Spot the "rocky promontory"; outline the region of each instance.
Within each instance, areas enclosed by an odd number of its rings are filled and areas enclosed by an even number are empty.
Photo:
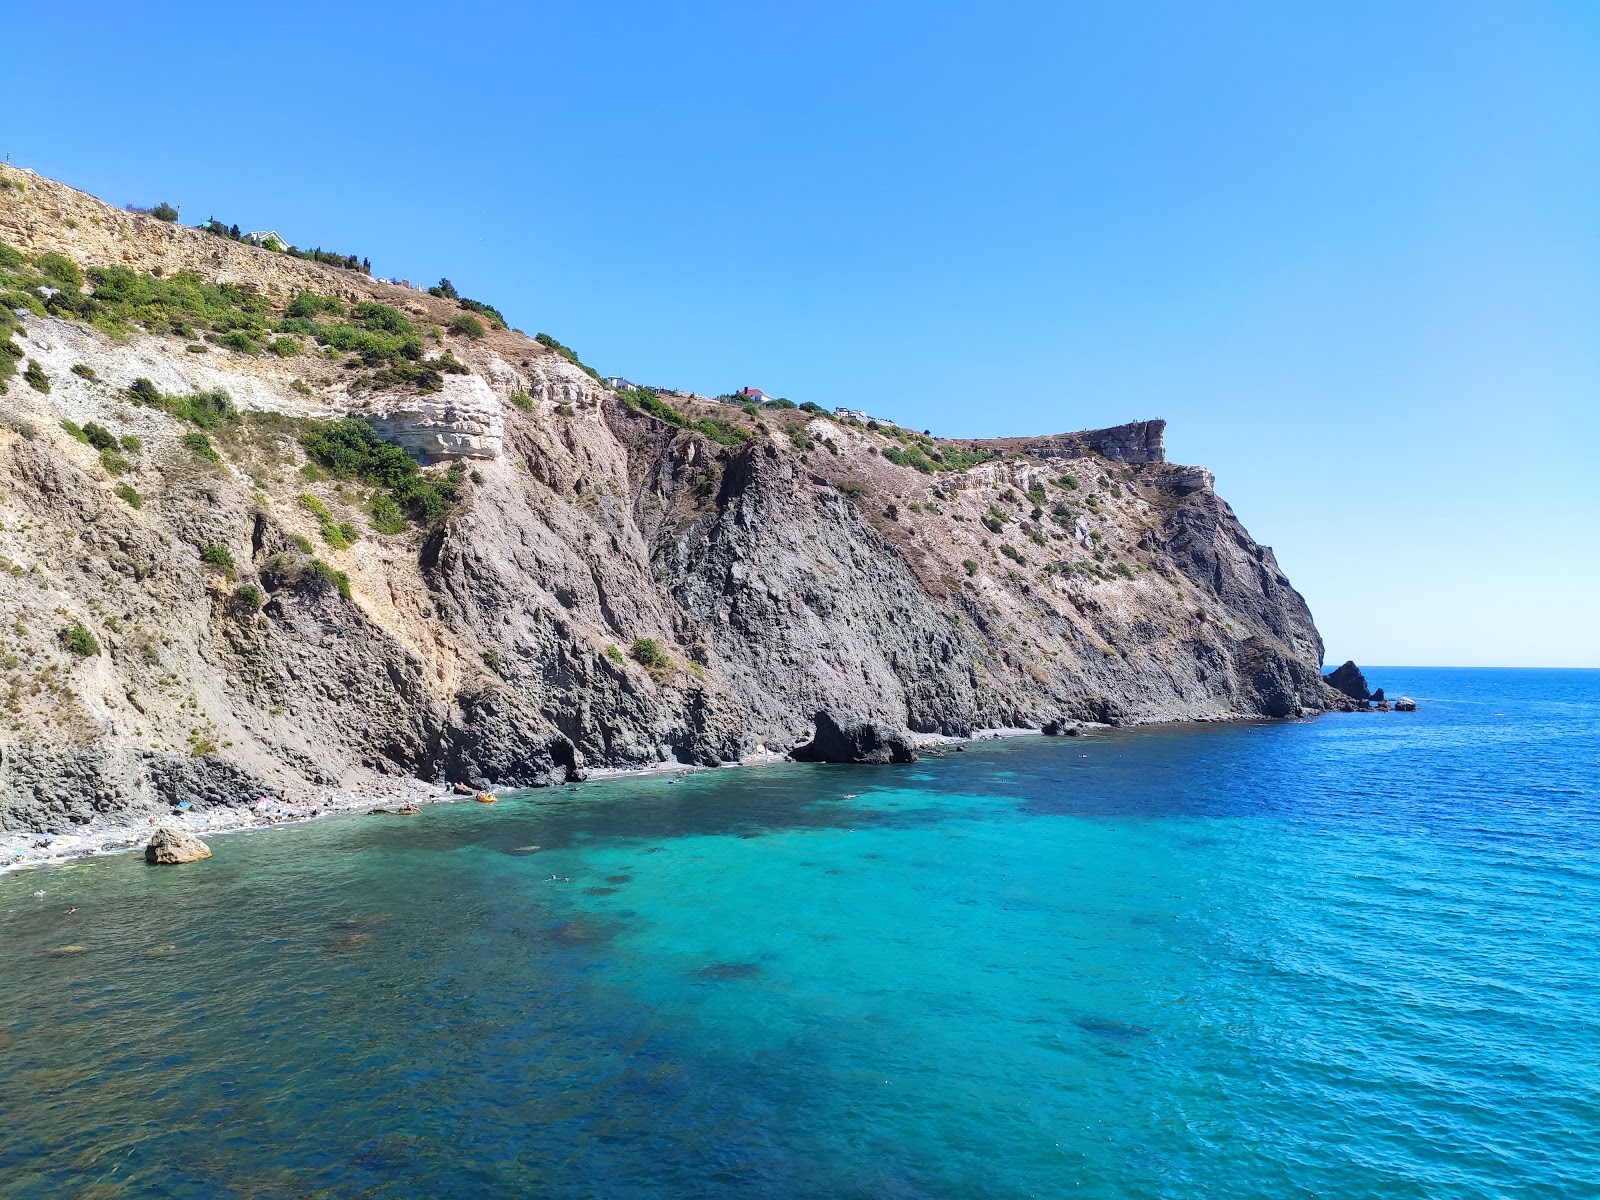
[[[1322,639],[1270,549],[1253,542],[1204,469],[1166,462],[1161,420],[1030,438],[950,439],[810,406],[609,386],[555,338],[511,330],[491,305],[383,282],[350,268],[113,208],[67,186],[0,167],[0,385],[0,619],[8,630],[0,687],[0,830],[56,828],[309,798],[333,789],[379,792],[397,778],[462,783],[474,790],[573,781],[593,767],[735,762],[820,740],[819,757],[872,754],[862,723],[891,760],[908,736],[964,737],[978,729],[1301,716],[1360,703],[1321,678]],[[817,713],[853,715],[826,731]]]

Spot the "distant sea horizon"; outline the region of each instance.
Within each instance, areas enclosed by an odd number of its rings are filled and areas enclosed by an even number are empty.
[[[1309,721],[1167,726],[988,741],[904,767],[786,765],[593,782],[397,817],[352,817],[218,838],[210,861],[154,869],[127,855],[1,876],[0,1196],[610,1196],[1025,1197],[1592,1197],[1600,1173],[1600,698],[1600,668],[1362,667],[1371,685],[1419,700],[1419,712],[1332,714]]]

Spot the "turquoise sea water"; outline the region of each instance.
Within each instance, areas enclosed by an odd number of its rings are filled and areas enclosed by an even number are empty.
[[[788,765],[594,784],[402,817],[358,817],[216,839],[210,862],[160,871],[126,857],[0,877],[0,1196],[133,1196],[1592,1197],[1600,1194],[1600,672],[1376,669],[1374,681],[1424,701],[1420,713],[1336,716],[1305,723],[1121,731],[1080,739],[1010,740],[896,769]]]

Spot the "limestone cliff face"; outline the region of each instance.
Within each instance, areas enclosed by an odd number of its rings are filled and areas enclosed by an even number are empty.
[[[1198,469],[1166,463],[1159,420],[1079,433],[984,443],[914,439],[793,410],[742,411],[681,398],[676,424],[632,408],[566,358],[508,329],[474,339],[434,334],[463,367],[431,392],[361,385],[351,364],[314,352],[261,358],[136,329],[117,339],[81,321],[27,313],[14,342],[48,380],[48,393],[11,377],[0,423],[0,828],[35,828],[145,811],[185,798],[200,808],[328,787],[375,788],[394,775],[501,785],[553,783],[597,765],[730,761],[797,743],[823,708],[943,734],[1071,719],[1112,723],[1306,714],[1347,703],[1320,680],[1321,642],[1304,602]],[[456,309],[450,302],[115,210],[58,184],[6,170],[22,187],[0,188],[0,240],[24,253],[240,282],[280,307],[299,290],[383,302],[442,332]],[[440,519],[382,534],[368,517],[373,489],[310,472],[296,433],[312,421],[357,415],[428,463],[464,467],[456,500]],[[244,415],[211,434],[217,460],[195,457],[192,428],[159,409],[130,403],[127,387],[141,376],[170,394],[224,387]],[[129,447],[119,467],[63,426],[99,425]],[[93,635],[98,653],[73,652],[62,633],[76,625]],[[360,537],[330,537],[317,505]]]

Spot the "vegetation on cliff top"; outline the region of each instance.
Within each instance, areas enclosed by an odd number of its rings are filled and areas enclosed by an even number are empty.
[[[15,371],[21,353],[10,339],[13,309],[84,322],[121,341],[137,330],[210,343],[227,350],[256,357],[269,351],[285,358],[303,353],[305,341],[314,342],[328,358],[351,356],[371,371],[353,382],[357,388],[391,388],[430,392],[442,390],[444,375],[467,370],[451,353],[427,359],[422,336],[411,320],[393,306],[369,300],[349,307],[335,297],[301,291],[279,314],[270,300],[231,283],[207,283],[197,272],[185,270],[162,276],[121,266],[83,268],[61,254],[47,253],[31,258],[0,242],[0,334],[0,390]]]
[[[734,446],[744,444],[751,436],[748,431],[730,422],[716,418],[693,419],[675,409],[650,388],[625,388],[615,394],[625,404],[637,411],[643,412],[668,424],[701,433],[722,445]]]

